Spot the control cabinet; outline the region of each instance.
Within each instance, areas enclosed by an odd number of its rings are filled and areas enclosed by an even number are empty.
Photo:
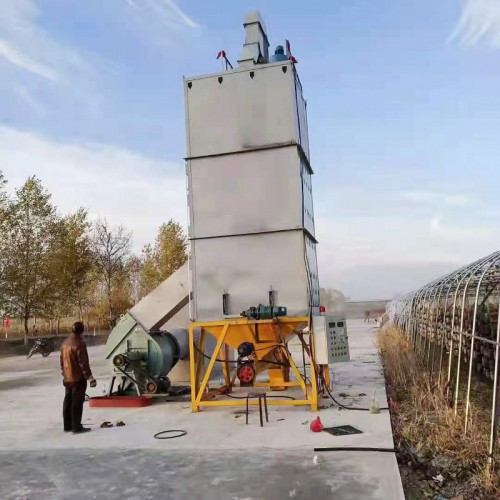
[[[323,365],[346,361],[350,361],[348,338],[346,321],[344,317],[332,316],[313,316],[314,351],[315,363]]]

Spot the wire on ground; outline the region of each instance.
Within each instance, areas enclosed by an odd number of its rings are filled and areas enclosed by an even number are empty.
[[[153,436],[155,437],[153,438],[162,440],[169,439],[173,439],[181,437],[187,435],[187,431],[183,430],[166,430],[158,433]],[[172,433],[179,433],[176,435],[168,436],[164,436],[165,434],[169,434]]]

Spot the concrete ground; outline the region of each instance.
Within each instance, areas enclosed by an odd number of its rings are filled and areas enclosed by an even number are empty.
[[[317,416],[304,408],[270,407],[270,422],[261,428],[255,406],[247,426],[240,408],[210,408],[193,415],[188,401],[175,403],[159,401],[150,407],[139,409],[84,409],[84,423],[94,430],[85,436],[62,433],[61,408],[63,392],[57,354],[44,358],[9,357],[0,360],[0,499],[44,499],[117,498],[124,499],[167,498],[171,500],[196,498],[224,500],[268,500],[289,498],[384,499],[404,499],[396,458],[394,453],[345,451],[314,453],[314,447],[364,447],[393,448],[389,415],[386,410],[375,416],[365,411],[341,410],[328,399],[322,400],[323,409],[318,413],[325,427],[350,424],[364,432],[358,435],[335,437],[325,432],[312,434],[308,423]],[[348,324],[352,362],[333,365],[335,398],[350,406],[367,407],[375,394],[381,407],[387,406],[383,373],[373,341],[373,325],[354,320]],[[98,387],[88,391],[92,396],[106,392],[110,372],[104,361],[104,346],[90,348],[89,352]],[[166,429],[181,429],[187,431],[187,436],[171,440],[155,440],[153,434]],[[104,420],[126,422],[126,427],[98,428]]]

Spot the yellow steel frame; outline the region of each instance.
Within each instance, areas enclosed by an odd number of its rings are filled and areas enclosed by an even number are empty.
[[[257,360],[265,367],[265,357],[278,344],[282,344],[288,341],[293,334],[309,325],[309,319],[307,316],[283,317],[266,320],[253,320],[246,318],[229,319],[207,322],[191,322],[189,329],[191,398],[192,412],[198,412],[201,407],[222,406],[241,406],[247,404],[245,399],[204,400],[211,375],[217,360],[221,360],[226,387],[231,390],[236,378],[236,372],[231,378],[231,372],[228,361],[230,348],[236,349],[243,342],[248,341],[256,344],[256,332],[261,332],[257,339],[256,350]],[[268,382],[255,382],[254,387],[284,388],[293,387],[301,388],[304,395],[304,399],[273,399],[271,395],[267,401],[268,405],[293,406],[309,406],[313,412],[318,410],[318,389],[315,369],[310,369],[310,383],[305,382],[291,356],[287,360],[297,380],[292,382],[288,380],[289,369],[272,369],[273,375]],[[203,376],[204,360],[199,351],[204,352],[205,333],[209,333],[217,339],[216,345]],[[199,331],[199,345],[197,350],[195,343],[195,331]],[[259,403],[255,400],[250,400],[249,405],[255,405]],[[311,360],[311,368],[315,364]]]

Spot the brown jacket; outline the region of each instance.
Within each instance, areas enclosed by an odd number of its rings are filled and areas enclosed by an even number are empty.
[[[72,333],[64,342],[61,347],[60,362],[64,382],[71,383],[89,379],[92,375],[89,364],[88,354],[86,345],[80,335]]]

